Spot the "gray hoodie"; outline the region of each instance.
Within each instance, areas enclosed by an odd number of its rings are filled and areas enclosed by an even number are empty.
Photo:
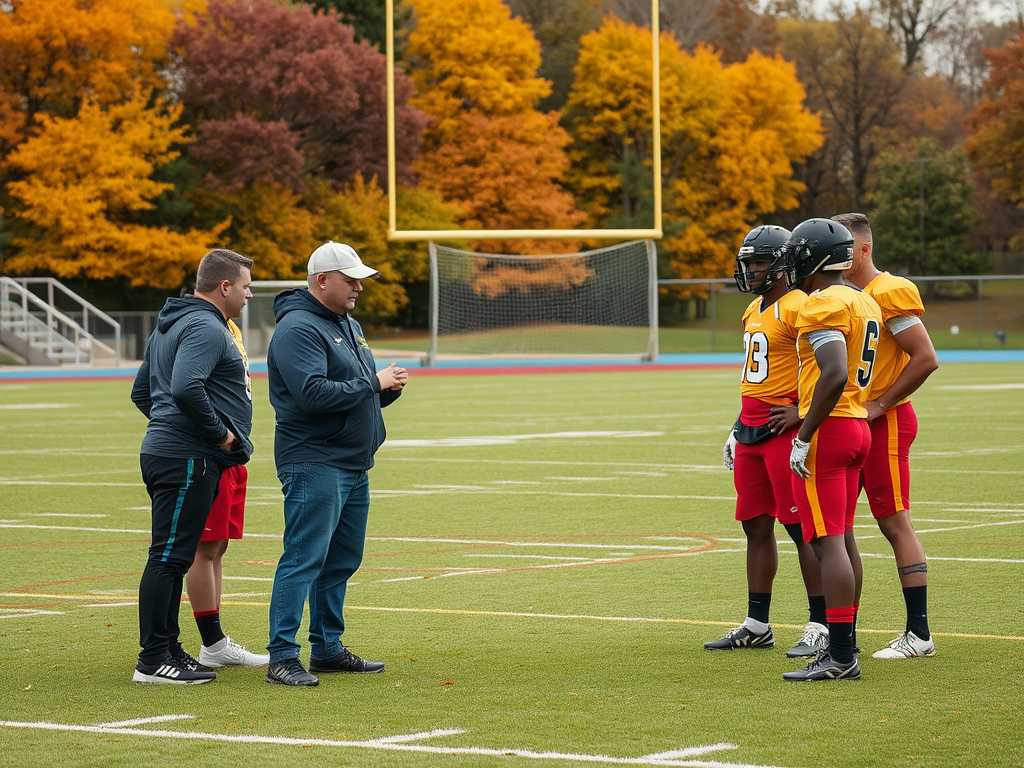
[[[131,393],[131,400],[150,421],[141,448],[142,454],[173,458],[210,457],[227,466],[246,463],[253,452],[250,436],[252,425],[251,390],[247,388],[245,364],[222,314],[215,305],[201,297],[187,295],[181,298],[168,298],[158,317],[157,328],[150,338]],[[231,452],[226,452],[218,446],[226,439],[228,428],[238,438]]]

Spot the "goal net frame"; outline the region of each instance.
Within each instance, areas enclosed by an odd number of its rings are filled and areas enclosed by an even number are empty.
[[[648,240],[623,243],[593,250],[574,253],[530,256],[483,253],[439,246],[446,252],[483,261],[501,261],[509,268],[518,263],[526,264],[567,259],[584,260],[622,250],[628,247],[642,245],[646,254],[644,275],[647,329],[646,350],[614,350],[603,352],[541,352],[525,350],[512,352],[503,351],[455,353],[438,349],[438,341],[441,334],[441,314],[445,298],[442,294],[442,282],[438,256],[438,243],[429,242],[430,280],[429,328],[430,335],[428,352],[421,362],[425,366],[434,366],[441,355],[457,354],[460,359],[518,358],[636,358],[642,361],[656,362],[658,354],[658,302],[657,255],[654,241]],[[524,318],[512,317],[507,325],[488,325],[488,329],[500,332],[521,328],[526,332],[530,322],[523,322]],[[610,328],[615,327],[615,323],[586,322],[580,324]],[[515,288],[515,283],[509,283],[507,288]],[[548,321],[548,325],[557,325],[557,322]]]

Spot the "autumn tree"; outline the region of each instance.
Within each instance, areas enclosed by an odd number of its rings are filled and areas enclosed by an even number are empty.
[[[573,69],[578,57],[580,41],[584,34],[594,30],[600,25],[602,0],[506,0],[514,16],[520,16],[533,30],[542,47],[542,60],[538,72],[539,76],[551,82],[552,92],[537,105],[541,111],[557,110],[563,107],[573,80]]]
[[[156,179],[173,163],[187,137],[176,123],[180,113],[153,95],[162,86],[161,71],[174,18],[162,0],[10,0],[0,5],[0,207],[4,208],[0,237],[5,251],[3,269],[18,272],[46,272],[64,278],[79,277],[173,288],[181,284],[213,237],[211,228],[191,230],[155,222],[152,217],[173,185]]]
[[[558,185],[569,163],[563,151],[570,138],[558,125],[558,114],[544,114],[534,109],[539,101],[550,93],[550,83],[536,75],[540,62],[540,46],[527,25],[498,0],[410,0],[416,15],[416,28],[410,35],[408,52],[418,93],[413,102],[434,120],[425,133],[421,160],[415,165],[423,184],[436,190],[462,210],[461,224],[471,228],[497,229],[502,228],[529,229],[571,228],[584,218],[575,208],[573,198]],[[575,247],[567,243],[528,241],[489,241],[478,246],[490,251],[541,252]]]
[[[681,230],[665,239],[675,276],[684,277],[716,277],[727,274],[741,238],[757,218],[795,206],[802,186],[793,179],[793,165],[820,144],[820,122],[803,106],[804,92],[791,65],[781,59],[754,53],[744,62],[726,66],[712,50],[700,46],[692,55],[684,51],[669,32],[661,38],[661,76],[662,187],[666,230]],[[571,155],[575,164],[569,177],[595,226],[641,200],[622,170],[627,164],[649,170],[652,166],[651,32],[608,16],[600,30],[585,37],[567,110],[574,139]]]
[[[179,93],[187,118],[196,128],[197,138],[189,153],[219,184],[233,188],[257,181],[289,187],[300,193],[307,178],[324,178],[338,185],[350,182],[358,171],[366,178],[387,178],[385,57],[367,43],[355,43],[353,29],[332,13],[315,15],[307,5],[283,5],[273,0],[209,0],[205,10],[185,19],[177,26],[172,39],[181,56]],[[412,90],[412,81],[398,73],[396,77],[396,136],[398,180],[412,182],[410,165],[416,154],[425,117],[408,103]]]
[[[167,228],[138,225],[137,214],[153,207],[152,200],[170,186],[152,180],[154,170],[177,156],[174,146],[183,141],[183,129],[174,127],[181,109],[165,106],[158,98],[151,107],[151,93],[138,90],[130,100],[104,108],[94,101],[85,101],[76,117],[64,118],[38,114],[39,134],[21,144],[7,159],[12,169],[22,175],[7,188],[19,205],[14,213],[30,226],[13,244],[22,250],[4,264],[13,272],[46,271],[60,278],[84,277],[95,280],[126,278],[134,286],[179,287],[217,233],[203,231],[175,232]]]
[[[974,4],[969,0],[874,0],[879,14],[886,26],[887,31],[899,42],[903,53],[903,68],[909,70],[921,63],[926,44],[942,32],[948,19],[957,17],[957,13]]]
[[[0,7],[0,93],[17,99],[23,139],[37,126],[40,114],[67,118],[75,116],[86,98],[101,106],[120,102],[137,87],[150,90],[163,84],[158,71],[165,57],[167,39],[175,20],[162,0],[7,0]]]
[[[879,162],[879,185],[874,200],[873,232],[877,250],[876,261],[881,268],[905,270],[914,275],[953,275],[978,273],[984,262],[968,247],[969,236],[978,222],[973,185],[963,151],[959,149],[944,150],[934,141],[926,138],[907,154],[884,153]]]
[[[1020,162],[1024,154],[1024,26],[999,49],[985,51],[991,66],[981,101],[971,115],[968,148],[971,159],[986,170],[992,181],[993,188],[1008,200],[1024,209],[1024,163]]]
[[[835,5],[838,17],[831,21],[780,19],[779,28],[786,55],[795,62],[800,79],[807,86],[808,105],[822,116],[827,141],[807,165],[803,180],[808,184],[804,210],[809,216],[842,209],[861,209],[865,207],[874,185],[872,174],[879,153],[887,147],[887,134],[897,126],[897,110],[904,96],[908,80],[896,43],[883,29],[874,25],[869,14],[858,7],[850,13]]]

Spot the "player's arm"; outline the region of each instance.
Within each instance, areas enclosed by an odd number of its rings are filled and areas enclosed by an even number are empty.
[[[901,317],[889,322],[889,329],[897,343],[909,356],[909,361],[895,381],[887,390],[872,401],[865,403],[869,421],[877,417],[916,391],[939,365],[937,355],[926,328],[918,317]]]
[[[806,465],[811,440],[823,421],[829,416],[841,397],[848,378],[847,359],[845,338],[837,330],[815,331],[808,337],[815,351],[815,359],[820,372],[813,391],[809,408],[794,440],[790,458],[790,466],[797,475],[805,480],[812,476]]]
[[[815,359],[820,370],[820,374],[813,391],[811,403],[798,432],[798,438],[804,442],[809,442],[821,424],[831,413],[840,399],[848,379],[847,356],[845,340],[838,331],[829,331],[826,340],[815,346]]]
[[[147,344],[143,361],[136,375],[130,397],[134,405],[149,419],[153,404],[150,381],[150,345]]]

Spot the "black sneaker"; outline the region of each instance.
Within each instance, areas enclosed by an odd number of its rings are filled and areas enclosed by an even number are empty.
[[[835,661],[827,652],[822,651],[803,669],[783,674],[783,679],[789,681],[821,681],[845,679],[850,680],[860,680],[861,672],[859,661],[855,658],[847,664]]]
[[[726,636],[718,640],[705,643],[704,648],[710,650],[727,650],[745,648],[767,649],[774,647],[774,636],[770,627],[763,634],[757,634],[743,625],[728,632]]]
[[[298,658],[292,658],[281,661],[270,663],[267,671],[266,682],[276,684],[280,684],[292,686],[317,686],[319,682],[318,678],[305,670]]]
[[[185,685],[208,683],[216,678],[216,674],[211,671],[203,671],[191,670],[174,659],[169,658],[162,663],[150,665],[138,663],[133,675],[133,681],[137,683],[153,683]]]
[[[179,647],[177,652],[171,654],[171,658],[181,666],[193,672],[214,672],[213,668],[203,664],[189,654],[182,648]]]
[[[364,660],[352,653],[342,645],[341,651],[335,655],[321,658],[310,656],[310,671],[317,673],[331,673],[336,672],[359,673],[365,674],[370,673],[378,673],[384,671],[385,663]]]

